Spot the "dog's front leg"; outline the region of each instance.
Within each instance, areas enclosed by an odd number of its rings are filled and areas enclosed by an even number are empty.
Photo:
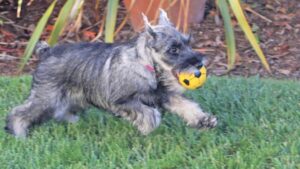
[[[213,116],[203,112],[201,108],[200,108],[198,104],[178,94],[174,94],[176,95],[170,95],[168,99],[168,101],[163,104],[163,107],[169,111],[177,114],[185,120],[189,126],[199,128],[212,128],[216,126],[217,124],[217,118]]]

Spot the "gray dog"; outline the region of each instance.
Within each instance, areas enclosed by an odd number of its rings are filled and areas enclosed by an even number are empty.
[[[36,52],[41,59],[33,76],[32,88],[29,96],[25,103],[14,108],[8,116],[7,121],[6,130],[18,137],[26,137],[29,127],[34,124],[42,122],[52,117],[60,121],[76,122],[78,119],[76,112],[81,111],[89,106],[93,106],[104,109],[131,122],[141,133],[146,135],[159,126],[161,119],[161,109],[177,114],[185,120],[189,126],[199,128],[211,128],[216,126],[217,120],[215,117],[203,112],[198,104],[188,99],[183,96],[184,88],[179,84],[176,75],[180,71],[188,67],[202,67],[202,55],[192,50],[189,44],[189,38],[176,30],[170,22],[165,12],[161,10],[158,24],[154,26],[150,25],[146,16],[143,15],[145,26],[145,31],[139,34],[137,38],[125,43],[114,44],[96,43],[84,43],[59,45],[51,48],[45,43],[41,43],[37,45]]]

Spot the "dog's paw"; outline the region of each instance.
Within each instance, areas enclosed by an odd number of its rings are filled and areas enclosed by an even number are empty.
[[[199,120],[196,127],[199,128],[212,128],[216,127],[217,123],[217,119],[216,117],[211,115],[206,115],[208,116],[205,116]]]
[[[8,133],[13,135],[17,138],[26,138],[28,131],[28,122],[27,122],[19,117],[14,115],[15,114],[10,114],[7,118],[6,123],[6,127],[5,125],[4,130]]]

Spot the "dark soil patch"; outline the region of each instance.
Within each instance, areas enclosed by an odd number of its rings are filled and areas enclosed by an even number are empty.
[[[231,71],[227,73],[227,67],[226,50],[224,42],[223,24],[217,25],[215,21],[214,9],[213,8],[201,24],[195,24],[191,26],[191,32],[194,38],[193,47],[205,53],[209,61],[209,70],[210,74],[218,75],[223,75],[227,74],[232,75],[250,76],[259,74],[264,77],[287,78],[300,79],[300,4],[299,0],[264,0],[258,1],[252,0],[248,0],[247,3],[253,10],[272,21],[273,22],[269,22],[255,14],[248,12],[246,14],[266,56],[272,70],[272,74],[268,74],[260,62],[260,61],[248,42],[240,28],[236,24],[235,29],[239,55],[235,68]],[[0,0],[0,18],[3,23],[0,29],[0,75],[12,75],[16,74],[18,64],[37,21],[52,1],[34,0],[31,6],[24,5],[22,9],[22,14],[20,19],[16,19],[16,5],[10,0]],[[98,33],[99,27],[104,11],[105,3],[99,5],[102,7],[95,12],[94,8],[95,1],[86,1],[84,9],[84,16],[82,21],[82,25],[78,33],[71,33],[62,37],[59,43],[79,41],[90,41],[93,36]],[[128,23],[127,23],[122,30],[116,37],[116,41],[124,41],[136,35]],[[23,73],[32,72],[38,59],[33,55]],[[59,1],[53,16],[50,20],[49,25],[52,25],[58,12],[64,1]],[[119,24],[127,13],[121,4],[121,9],[118,15]],[[42,38],[45,39],[49,36],[50,31],[46,29]],[[102,41],[103,36],[97,40]],[[29,2],[25,0],[24,4]]]

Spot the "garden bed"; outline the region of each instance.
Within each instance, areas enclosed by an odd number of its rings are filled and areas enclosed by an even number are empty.
[[[226,50],[224,42],[224,34],[222,25],[216,25],[213,13],[215,12],[213,8],[208,10],[208,14],[203,23],[193,25],[191,31],[194,38],[193,47],[201,51],[206,54],[209,61],[209,73],[219,76],[226,74],[233,75],[250,76],[258,74],[269,77],[300,79],[300,3],[296,0],[283,0],[279,1],[267,0],[257,1],[251,0],[247,0],[247,2],[254,11],[262,15],[263,17],[247,11],[247,16],[256,35],[260,42],[269,63],[270,63],[273,74],[268,74],[263,68],[257,56],[245,38],[241,30],[236,26],[236,32],[239,55],[235,69],[228,73],[226,70]],[[5,75],[15,75],[17,71],[17,66],[24,51],[27,42],[37,21],[48,6],[50,1],[35,0],[30,6],[23,6],[20,19],[16,19],[16,5],[9,2],[9,0],[3,0],[1,6],[0,16],[3,23],[0,29],[1,33],[0,40],[0,74]],[[92,36],[97,33],[99,24],[94,24],[102,18],[105,4],[102,4],[97,12],[93,11],[95,2],[93,0],[85,3],[85,16],[83,20],[83,24],[78,34],[72,34],[67,37],[63,37],[59,43],[82,41],[89,41]],[[124,41],[136,35],[128,23],[116,37],[116,41]],[[49,31],[61,6],[63,5],[63,1],[59,1],[54,13],[42,37],[43,40],[49,36]],[[23,73],[29,73],[34,70],[37,60],[35,56],[33,56]],[[125,17],[126,13],[122,4],[118,16],[118,24]],[[268,18],[273,22],[267,22]],[[24,0],[24,5],[28,2]],[[102,36],[99,41],[103,40]]]

